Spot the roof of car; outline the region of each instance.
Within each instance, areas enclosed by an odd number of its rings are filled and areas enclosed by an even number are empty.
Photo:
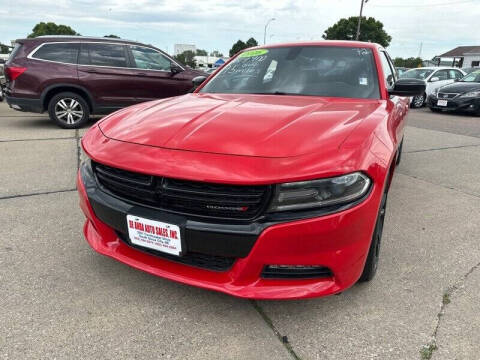
[[[73,35],[46,35],[44,36],[40,36],[32,38],[17,39],[16,42],[20,42],[22,43],[26,41],[44,42],[57,41],[59,40],[64,41],[79,41],[112,42],[127,43],[132,44],[147,45],[137,41],[130,40],[118,38],[104,37],[77,36]],[[147,46],[155,47],[151,45],[148,45]]]
[[[419,69],[426,70],[445,70],[445,69],[449,70],[451,69],[460,70],[459,68],[449,67],[421,67],[417,68],[413,68],[408,70],[415,70]]]
[[[338,46],[351,47],[376,48],[382,48],[382,46],[376,43],[356,41],[340,40],[324,40],[320,41],[295,42],[283,43],[277,43],[266,45],[261,45],[252,49],[261,48],[273,48],[277,47],[300,46]]]

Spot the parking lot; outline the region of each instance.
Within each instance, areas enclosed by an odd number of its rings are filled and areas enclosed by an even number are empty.
[[[95,253],[84,240],[82,230],[84,218],[78,206],[75,177],[79,162],[79,141],[85,130],[62,130],[48,120],[48,116],[15,112],[0,102],[0,357],[7,359],[71,358],[142,359],[416,359],[432,355],[431,359],[478,359],[480,325],[480,118],[462,115],[432,114],[428,109],[410,110],[402,163],[396,172],[390,193],[379,272],[373,282],[357,285],[338,296],[300,301],[248,301],[175,283],[152,276]]]

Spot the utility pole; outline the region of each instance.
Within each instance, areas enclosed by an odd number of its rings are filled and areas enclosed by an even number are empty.
[[[272,19],[269,19],[265,25],[264,32],[264,46],[266,43],[266,36],[267,28],[270,22],[275,21],[273,20],[277,20],[274,18],[270,18]]]
[[[356,39],[358,42],[360,35],[360,29],[361,21],[363,10],[364,3],[366,3],[369,1],[367,0],[361,0],[360,14],[359,16],[356,35]]]
[[[418,55],[418,58],[421,58],[423,45],[423,41],[422,43],[421,41]]]

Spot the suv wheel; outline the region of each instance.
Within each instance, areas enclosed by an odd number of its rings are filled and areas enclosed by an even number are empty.
[[[359,282],[365,282],[369,281],[373,279],[376,273],[379,259],[381,242],[383,230],[385,216],[387,197],[387,192],[385,191],[382,198],[373,235],[369,251],[362,275],[359,280]]]
[[[412,100],[411,107],[414,108],[418,108],[423,107],[424,103],[425,103],[426,95],[424,94],[422,95],[414,96]]]
[[[89,107],[85,100],[78,94],[70,92],[63,92],[54,96],[50,101],[48,106],[48,110],[51,121],[52,120],[58,125],[63,128],[74,129],[83,126],[89,119]]]

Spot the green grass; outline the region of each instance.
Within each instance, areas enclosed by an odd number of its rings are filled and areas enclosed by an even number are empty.
[[[432,344],[426,345],[422,348],[420,352],[422,360],[427,360],[431,359],[432,356],[434,351],[437,350],[437,347],[435,343],[430,343]]]

